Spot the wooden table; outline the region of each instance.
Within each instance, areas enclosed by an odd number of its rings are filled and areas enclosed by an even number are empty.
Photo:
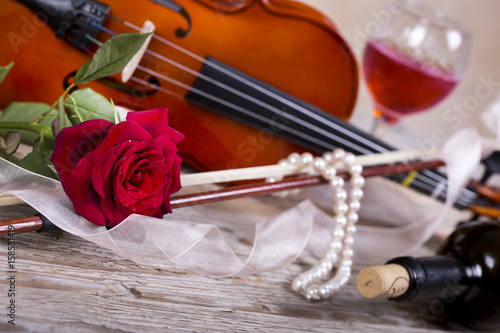
[[[415,332],[464,331],[464,328],[440,326],[435,320],[426,320],[422,306],[396,304],[385,300],[365,300],[356,292],[354,277],[345,290],[330,300],[316,303],[309,303],[293,292],[290,287],[292,279],[307,266],[305,258],[300,258],[284,269],[258,275],[233,278],[210,278],[191,273],[172,265],[160,268],[138,264],[72,235],[66,233],[58,241],[53,234],[26,233],[15,235],[15,327],[8,323],[7,308],[9,300],[8,291],[10,287],[7,248],[7,238],[0,239],[0,257],[2,261],[0,273],[1,314],[0,331],[5,332],[181,332],[298,332]],[[30,216],[32,208],[20,206],[10,206],[1,208],[0,219]],[[430,254],[437,243],[433,239],[418,254]],[[239,245],[249,247],[246,240],[240,238]],[[355,265],[354,272],[355,277],[362,267]],[[269,199],[263,197],[250,199],[255,202]]]

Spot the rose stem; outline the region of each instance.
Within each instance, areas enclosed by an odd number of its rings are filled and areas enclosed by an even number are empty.
[[[272,183],[260,182],[249,184],[232,186],[213,191],[197,193],[187,195],[171,197],[171,205],[172,209],[195,205],[219,201],[266,194],[308,186],[321,184],[325,182],[321,176],[309,176],[305,177],[295,177],[286,179]],[[384,176],[408,172],[413,170],[432,169],[444,165],[444,162],[440,160],[431,160],[380,166],[365,168],[362,173],[363,177]],[[42,227],[49,229],[50,227],[43,224],[52,224],[46,218],[44,222],[40,216],[2,221],[0,221],[0,236],[4,236],[8,234],[9,230],[9,226],[14,226],[16,233],[31,231],[41,231]],[[344,172],[337,174],[346,180],[348,178],[348,174]]]

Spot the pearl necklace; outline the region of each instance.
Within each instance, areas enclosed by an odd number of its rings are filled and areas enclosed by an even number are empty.
[[[315,301],[327,299],[342,289],[350,280],[353,252],[351,248],[354,241],[353,236],[356,230],[355,225],[359,219],[357,213],[360,208],[360,201],[363,196],[362,188],[365,181],[362,175],[363,167],[359,164],[355,164],[355,156],[351,153],[347,153],[341,149],[337,149],[332,152],[325,153],[322,157],[314,157],[309,153],[298,154],[293,152],[286,160],[281,160],[278,164],[294,164],[304,168],[312,168],[312,173],[321,174],[328,183],[333,192],[333,197],[335,201],[333,208],[335,215],[333,219],[334,226],[331,232],[331,239],[326,252],[316,265],[296,277],[292,284],[292,290],[303,295],[306,300]],[[345,168],[350,175],[350,185],[349,194],[344,188],[344,180],[337,175],[337,167]],[[325,282],[320,282],[326,280],[331,273],[334,274]]]

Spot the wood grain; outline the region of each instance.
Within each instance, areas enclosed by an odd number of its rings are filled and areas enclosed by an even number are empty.
[[[9,288],[7,260],[8,238],[0,238],[0,305],[3,310],[0,317],[0,331],[6,332],[228,332],[439,332],[451,328],[438,325],[434,320],[425,320],[418,307],[391,303],[385,300],[365,300],[357,293],[354,278],[345,290],[330,300],[318,303],[310,303],[293,293],[290,287],[291,280],[307,266],[307,258],[301,258],[284,269],[264,274],[244,277],[216,279],[197,275],[171,265],[156,267],[141,265],[123,258],[108,250],[68,234],[56,241],[54,234],[24,233],[15,236],[16,255],[16,327],[7,323],[8,318],[4,313],[9,300],[6,293]],[[30,208],[19,206],[4,207],[0,213],[1,219],[22,217],[33,213]],[[241,239],[238,248],[250,248],[246,241]],[[354,275],[363,267],[356,265]],[[430,254],[430,248],[421,250]],[[258,200],[268,200],[264,197]]]

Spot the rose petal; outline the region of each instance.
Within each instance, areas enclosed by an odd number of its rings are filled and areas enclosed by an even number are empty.
[[[109,207],[109,209],[103,208],[107,213],[107,215],[109,219],[108,226],[110,227],[114,227],[116,226],[129,216],[133,214],[133,212],[129,211],[124,212],[118,207]]]
[[[68,178],[73,168],[79,163],[82,158],[92,151],[102,142],[109,130],[114,125],[110,122],[105,120],[90,120],[71,127],[65,128],[58,133],[55,142],[55,146],[50,160],[53,164],[60,178],[64,189],[69,185]]]
[[[152,110],[136,112],[129,112],[127,115],[126,120],[133,123],[137,124],[143,128],[151,134],[155,138],[159,136],[168,136],[168,108],[157,108]]]
[[[169,135],[169,139],[175,144],[176,144],[183,140],[185,136],[180,132],[170,127],[168,129]]]
[[[95,224],[100,225],[107,225],[108,219],[100,208],[101,197],[93,190],[90,178],[91,171],[93,166],[92,156],[91,154],[86,156],[76,165],[68,179],[71,186],[67,186],[68,190],[66,192],[73,204],[75,209],[75,212]]]
[[[97,193],[103,198],[110,196],[111,192],[110,182],[112,178],[111,176],[114,170],[118,170],[122,162],[122,155],[128,151],[130,147],[134,145],[135,141],[131,142],[127,141],[110,148],[97,158],[95,159],[95,163],[92,174],[92,182]]]
[[[170,173],[172,181],[172,185],[171,186],[168,194],[170,195],[174,193],[175,193],[181,189],[181,177],[180,168],[182,161],[182,159],[178,156],[176,156],[173,165],[171,169],[171,173]]]
[[[151,134],[137,124],[130,122],[123,122],[117,124],[110,128],[106,136],[99,146],[96,149],[96,154],[99,155],[103,154],[107,150],[111,148],[111,147],[127,141],[131,142],[134,141],[146,141],[152,139]]]
[[[136,112],[129,112],[126,119],[139,125],[148,131],[155,138],[160,136],[164,136],[169,139],[175,144],[181,141],[184,137],[184,135],[178,131],[168,126],[168,108],[158,108],[152,110]]]

